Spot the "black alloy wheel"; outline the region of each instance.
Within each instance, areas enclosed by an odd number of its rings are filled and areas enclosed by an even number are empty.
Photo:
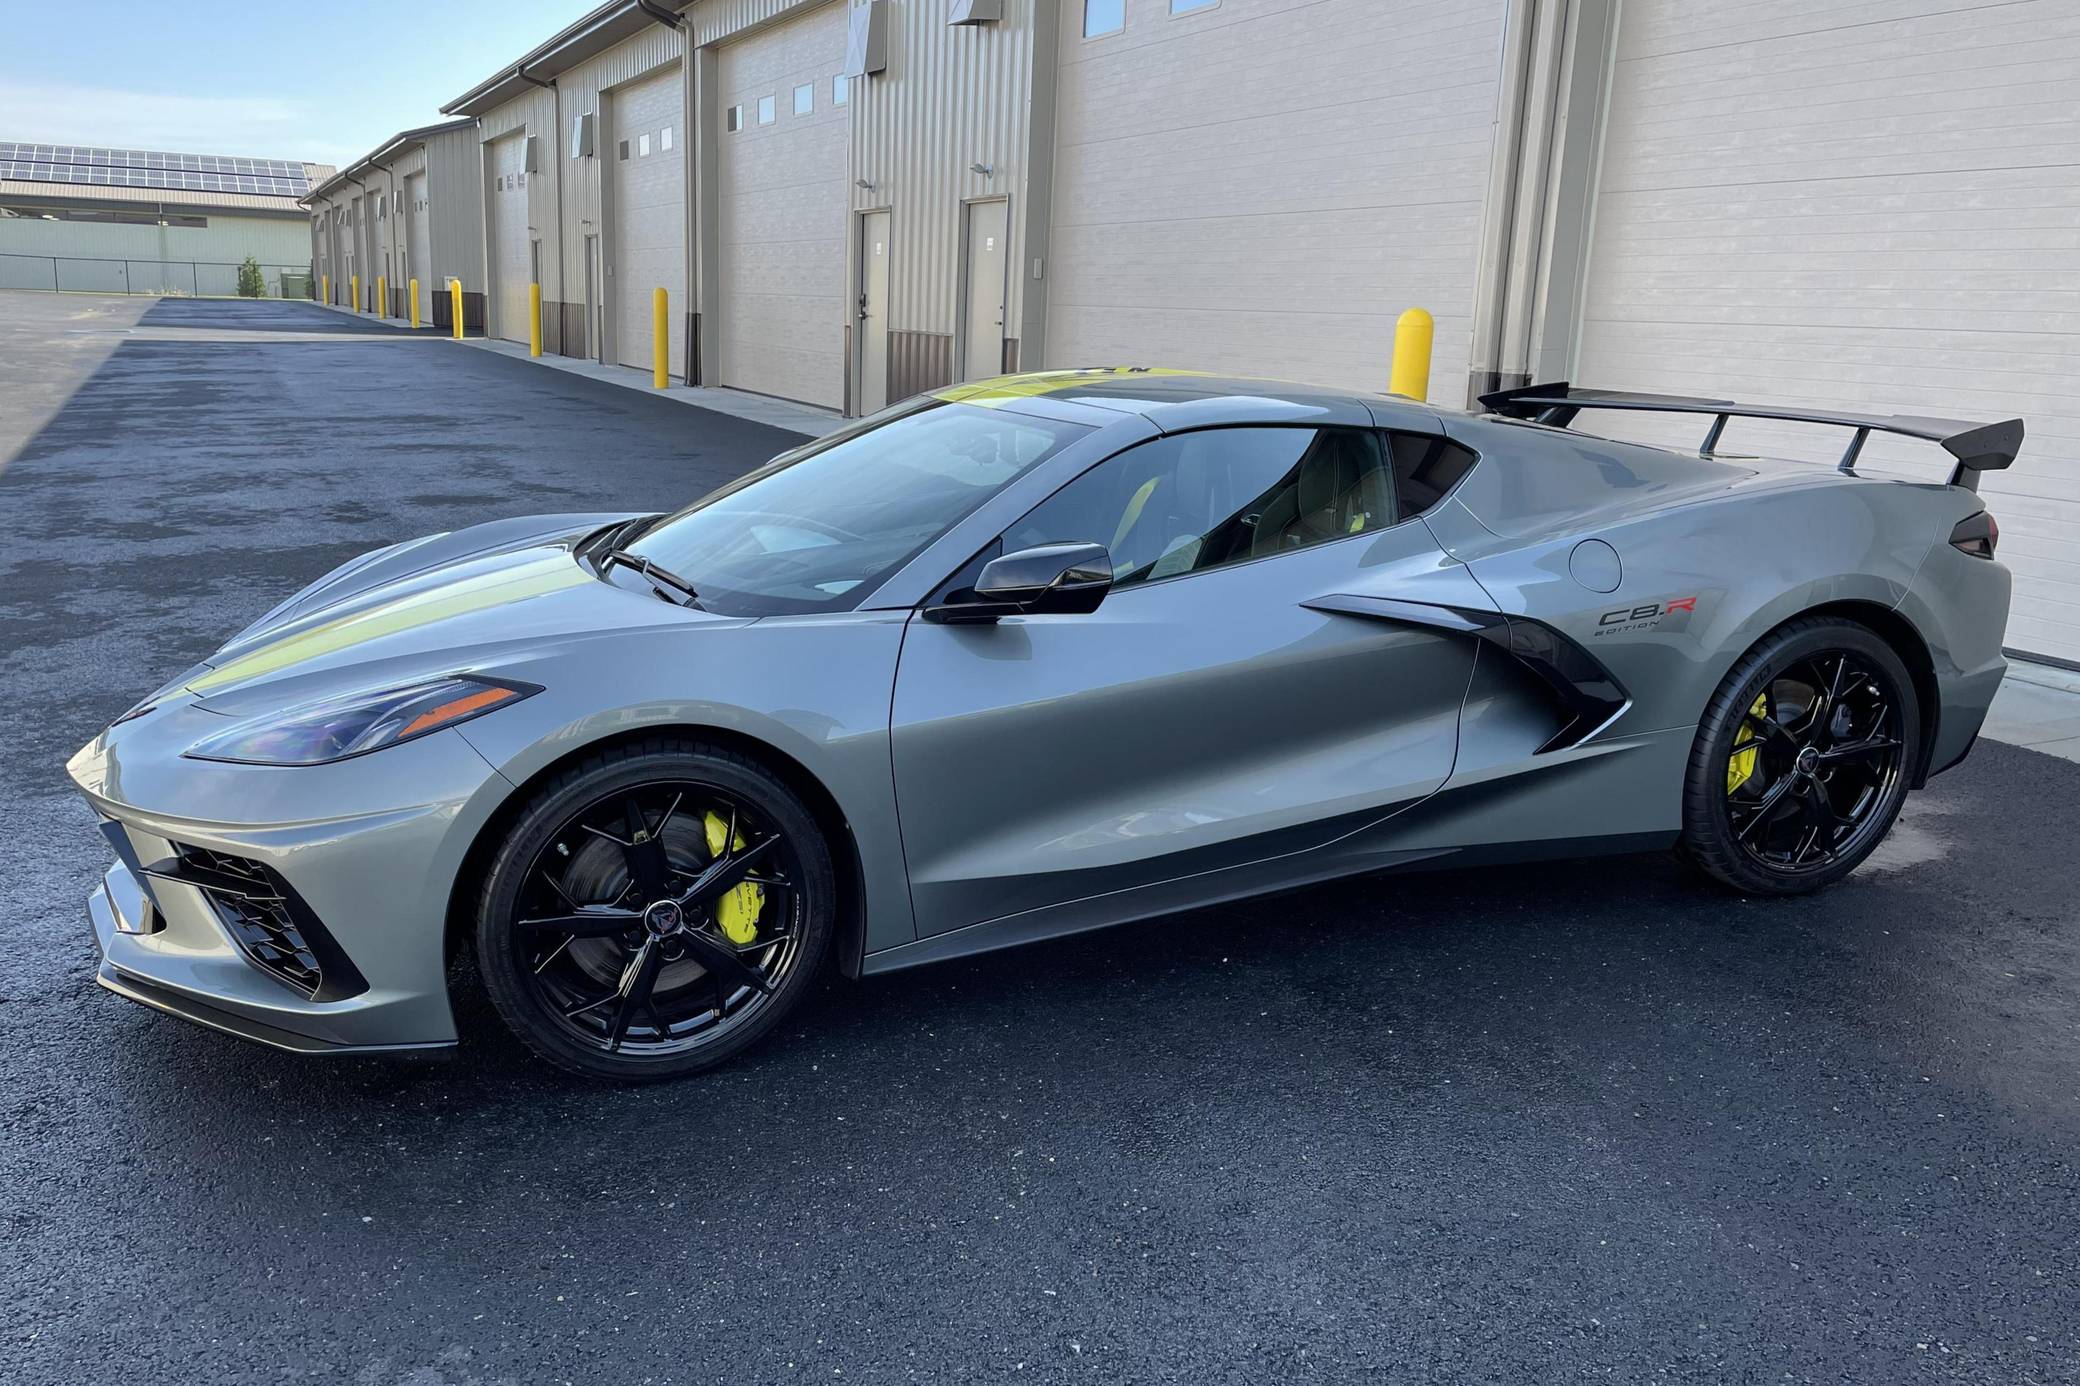
[[[732,753],[685,743],[647,743],[579,766],[543,790],[522,813],[489,872],[476,935],[486,986],[505,1021],[536,1051],[567,1069],[596,1076],[631,1078],[675,1076],[717,1064],[757,1040],[795,1003],[828,950],[833,912],[831,858],[813,819],[788,787],[761,765]]]
[[[1923,732],[1913,681],[1896,653],[1871,630],[1851,622],[1824,618],[1795,622],[1773,634],[1740,662],[1722,685],[1698,730],[1685,791],[1683,852],[1708,873],[1737,889],[1774,894],[1796,894],[1838,880],[1866,859],[1888,832],[1903,803]]]

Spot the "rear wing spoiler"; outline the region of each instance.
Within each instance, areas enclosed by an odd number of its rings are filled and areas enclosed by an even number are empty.
[[[1579,389],[1563,382],[1519,387],[1480,396],[1479,404],[1498,415],[1566,428],[1584,408],[1665,413],[1689,413],[1715,416],[1698,451],[1712,454],[1730,417],[1757,418],[1834,425],[1855,430],[1837,468],[1851,473],[1866,438],[1874,431],[1939,443],[1957,460],[1949,483],[1976,491],[1980,472],[2010,467],[2024,438],[2024,421],[2018,418],[1990,424],[1917,416],[1875,415],[1736,403],[1728,400],[1657,394]]]

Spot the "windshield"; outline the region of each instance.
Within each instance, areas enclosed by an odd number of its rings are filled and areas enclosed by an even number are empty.
[[[848,609],[941,534],[1016,477],[1088,431],[1085,427],[986,408],[929,400],[905,405],[780,458],[658,523],[627,548],[692,585],[706,610],[729,615],[761,615]]]

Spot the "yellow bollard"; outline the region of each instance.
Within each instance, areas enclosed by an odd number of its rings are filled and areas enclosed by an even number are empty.
[[[329,275],[321,275],[321,290],[320,301],[324,303],[330,303],[330,294]]]
[[[380,318],[392,316],[387,296],[387,281],[386,276],[378,276],[376,291],[377,314]]]
[[[539,283],[529,283],[529,355],[537,359],[543,355],[542,342],[541,290]]]
[[[1397,321],[1390,375],[1389,393],[1422,402],[1427,400],[1434,331],[1434,319],[1427,310],[1413,306],[1402,313]]]
[[[420,313],[419,280],[414,277],[409,280],[409,297],[410,303],[409,314],[411,330],[417,331],[420,327]]]
[[[454,338],[459,341],[464,338],[463,291],[459,279],[451,280],[452,326]]]
[[[358,274],[350,275],[350,289],[352,300],[352,310],[358,314],[362,311],[360,292],[360,283]]]
[[[668,291],[659,286],[653,293],[653,386],[659,389],[667,388],[669,383]]]

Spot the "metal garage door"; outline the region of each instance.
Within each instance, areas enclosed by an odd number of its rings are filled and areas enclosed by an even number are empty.
[[[532,271],[532,249],[528,218],[527,176],[524,171],[526,136],[518,133],[492,144],[492,181],[486,195],[491,253],[491,300],[494,306],[494,330],[504,339],[524,343],[529,340],[528,292]]]
[[[687,247],[683,82],[676,64],[664,73],[607,93],[612,138],[610,184],[612,198],[610,276],[616,288],[618,358],[623,365],[653,367],[653,297],[658,287],[669,293],[669,370],[676,376],[684,375]]]
[[[418,281],[418,310],[421,322],[430,322],[432,315],[432,297],[434,290],[431,263],[431,222],[425,174],[409,177],[405,182],[406,212],[410,229],[408,241],[409,277]]]
[[[832,105],[832,82],[844,66],[848,7],[834,3],[724,49],[719,66],[718,228],[721,260],[717,371],[719,383],[834,408],[843,402],[845,242],[848,212],[848,108]],[[797,113],[796,90],[806,85],[808,110]],[[732,107],[742,108],[741,129],[729,130]]]
[[[2013,471],[1988,475],[1982,488],[2003,527],[2002,555],[2017,574],[2011,647],[2080,660],[2080,342],[2080,10],[2070,3],[1892,0],[1877,17],[1867,0],[1720,7],[1666,0],[1627,0],[1622,16],[1576,379],[1598,386],[1676,391],[1874,411],[2028,420],[2028,441]],[[1833,432],[1733,425],[1727,446],[1824,458],[1843,444]],[[1933,478],[1947,459],[1931,447],[1874,439],[1864,468]]]
[[[1048,365],[1143,363],[1230,370],[1379,391],[1387,382],[1395,319],[1408,306],[1425,306],[1437,316],[1433,389],[1446,404],[1464,375],[1500,68],[1503,0],[1415,3],[1410,0],[1318,0],[1310,5],[1249,0],[1172,14],[1162,4],[1128,4],[1120,31],[1084,39],[1082,5],[1064,6],[1046,357]]]

